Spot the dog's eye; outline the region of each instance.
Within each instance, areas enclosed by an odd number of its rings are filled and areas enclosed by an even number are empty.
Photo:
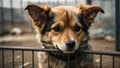
[[[63,29],[59,26],[57,26],[52,29],[56,32],[59,32]]]
[[[80,26],[75,26],[73,30],[75,31],[73,32],[79,32],[81,28]]]

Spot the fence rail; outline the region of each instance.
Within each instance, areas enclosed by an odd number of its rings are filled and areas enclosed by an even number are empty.
[[[57,49],[46,49],[42,48],[30,47],[18,47],[4,46],[0,46],[0,49],[3,50],[18,50],[31,51],[38,51],[51,52],[61,52]],[[81,50],[82,53],[91,54],[105,55],[116,56],[120,56],[120,52],[112,51],[100,51],[86,50]]]

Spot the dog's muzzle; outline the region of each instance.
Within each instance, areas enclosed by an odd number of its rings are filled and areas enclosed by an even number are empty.
[[[70,50],[74,48],[75,46],[75,41],[69,41],[71,42],[67,42],[66,45],[68,50]]]
[[[65,44],[60,46],[65,46],[62,48],[58,45],[56,45],[57,49],[65,53],[73,53],[77,50],[77,46],[75,41],[68,41],[70,42],[65,42]]]
[[[67,50],[63,50],[58,47],[58,45],[56,45],[57,49],[62,52],[65,53],[70,53],[70,54],[75,52],[75,50],[71,49]]]

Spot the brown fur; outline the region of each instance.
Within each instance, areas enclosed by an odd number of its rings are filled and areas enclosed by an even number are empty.
[[[85,44],[86,43],[88,42],[84,42],[84,40],[88,34],[89,33],[85,32],[81,29],[79,31],[75,32],[74,30],[76,27],[80,27],[80,28],[84,27],[79,21],[77,16],[81,14],[83,16],[85,23],[88,27],[94,22],[94,18],[95,18],[98,12],[100,12],[104,13],[103,9],[98,6],[86,5],[78,5],[74,7],[68,6],[60,6],[53,8],[48,7],[50,6],[41,6],[33,5],[29,5],[24,9],[28,10],[29,14],[31,17],[35,28],[38,34],[38,38],[40,43],[43,43],[42,41],[47,42],[45,43],[48,49],[49,48],[57,48],[56,45],[64,52],[65,52],[64,55],[66,55],[68,53],[73,53],[69,51],[65,51],[67,50],[67,47],[62,45],[68,42],[72,40],[71,39],[75,41],[76,43],[76,49],[79,50],[78,46],[79,47]],[[51,56],[50,59],[50,64],[51,68],[66,68],[67,63],[63,61],[55,59],[55,58]],[[39,54],[38,54],[40,62],[39,65],[40,68],[47,68],[47,59],[49,55],[48,53],[44,52],[39,52]],[[93,60],[91,55],[86,55],[91,59],[87,59],[90,61],[86,62],[87,58],[85,58],[82,60],[78,62],[78,68],[82,68],[80,67],[84,66],[88,68],[94,68]],[[45,34],[42,34],[42,30],[44,30],[45,25],[49,23],[46,22],[48,21],[50,17],[54,17],[54,21],[52,25],[50,26],[50,30],[45,32]],[[60,31],[55,31],[55,27],[56,27],[59,26]],[[42,44],[41,45],[42,48],[43,47]],[[80,59],[79,57],[78,60]],[[71,62],[73,62],[72,60]],[[73,68],[72,66],[71,68]],[[75,48],[74,49],[75,51]]]

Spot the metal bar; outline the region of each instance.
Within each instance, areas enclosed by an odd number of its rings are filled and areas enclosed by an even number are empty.
[[[100,68],[102,68],[102,54],[100,54]]]
[[[34,51],[32,51],[32,68],[34,68]]]
[[[65,5],[69,4],[67,2],[67,0],[65,0]]]
[[[68,61],[67,62],[68,66],[67,64],[68,67],[66,68],[70,68],[70,64],[69,55],[68,56]]]
[[[50,0],[47,0],[47,4],[50,5]]]
[[[12,50],[12,56],[13,64],[13,68],[14,68],[14,50]]]
[[[4,28],[4,22],[5,24],[4,19],[4,15],[3,4],[3,0],[1,0],[1,25],[0,28],[1,26],[3,32]]]
[[[24,21],[24,16],[22,6],[23,8],[23,0],[20,0],[20,4],[21,14],[21,21]]]
[[[59,50],[55,49],[46,49],[42,48],[30,47],[17,47],[5,46],[0,46],[0,49],[9,50],[13,50],[11,49],[16,50],[20,50],[29,51],[33,50],[34,51],[38,51],[51,52],[49,51],[55,52],[59,52]]]
[[[88,67],[84,65],[83,68],[88,68]],[[82,54],[85,55],[86,55],[86,53]],[[83,63],[85,63],[84,61]],[[88,53],[88,55],[89,55],[89,54]]]
[[[114,68],[115,61],[115,57],[113,55],[112,62],[112,68]]]
[[[24,68],[24,50],[22,50],[22,68]]]
[[[74,5],[78,4],[77,3],[77,0],[75,0]]]
[[[57,7],[59,4],[59,0],[57,0]]]
[[[12,29],[14,26],[14,18],[13,7],[13,0],[10,0],[11,10],[11,21]]]
[[[77,68],[78,60],[77,62],[78,58],[76,54],[75,59],[75,68]]]
[[[18,47],[4,46],[0,46],[0,49],[9,50],[13,50],[11,49],[16,50],[20,50],[29,51],[33,50],[34,51],[38,51],[51,52],[61,52],[57,49],[46,49],[42,48],[30,47]],[[97,55],[101,54],[103,55],[107,55],[114,56],[112,55],[116,56],[120,56],[120,52],[112,51],[100,51],[86,50],[82,50],[81,53],[92,54],[97,54],[95,55],[99,54]]]
[[[118,58],[118,64],[119,62],[118,67],[119,68],[120,68],[120,55]]]
[[[48,68],[50,68],[50,56],[48,56]]]
[[[94,54],[98,55],[102,54],[103,55],[107,55],[114,56],[112,55],[116,56],[120,56],[120,52],[112,51],[99,51],[87,50],[82,50],[82,53],[90,54]]]
[[[2,68],[4,68],[4,49],[2,49]]]
[[[86,0],[86,4],[92,4],[92,0]]]
[[[119,28],[120,24],[120,18],[119,20],[120,16],[120,8],[119,10],[120,6],[120,0],[115,0],[115,7],[116,13],[115,11],[116,15],[116,19],[115,17],[116,21],[116,29],[114,30],[116,30],[115,34],[116,38],[115,36],[116,39],[115,44],[116,46],[115,47],[117,51],[120,51],[120,34],[119,36],[120,32],[120,26]]]
[[[41,0],[39,0],[39,3],[37,4],[41,5]]]

